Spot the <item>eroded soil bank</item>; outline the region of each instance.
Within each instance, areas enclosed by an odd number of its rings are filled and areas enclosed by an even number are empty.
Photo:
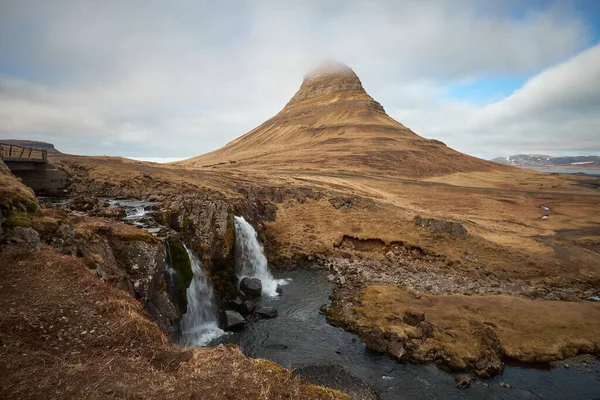
[[[338,283],[328,315],[330,321],[360,335],[368,347],[397,359],[421,363],[432,363],[452,371],[470,371],[481,377],[491,377],[502,373],[505,362],[510,361],[528,364],[547,364],[583,353],[595,354],[600,352],[600,303],[586,300],[596,289],[587,285],[575,285],[571,287],[544,285],[537,282],[518,280],[503,281],[486,273],[479,275],[457,274],[436,263],[435,258],[413,252],[403,248],[395,248],[382,262],[359,258],[329,260],[324,262],[331,272],[329,279]]]

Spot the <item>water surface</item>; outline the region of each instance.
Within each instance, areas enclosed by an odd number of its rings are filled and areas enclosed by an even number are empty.
[[[573,368],[545,370],[507,367],[503,375],[490,380],[473,382],[471,388],[464,390],[455,389],[454,375],[442,371],[432,365],[414,365],[407,363],[399,363],[386,356],[376,354],[367,349],[357,336],[328,324],[324,316],[319,313],[319,308],[326,303],[333,287],[326,279],[322,272],[299,270],[274,275],[277,279],[292,279],[284,288],[284,294],[280,297],[262,297],[262,305],[277,307],[280,316],[271,320],[263,320],[248,325],[244,331],[230,335],[225,340],[239,345],[247,356],[268,359],[287,367],[297,368],[310,365],[337,364],[344,368],[347,372],[369,384],[378,390],[382,399],[562,399],[600,399],[600,365],[593,366],[590,373],[582,373]],[[513,388],[500,388],[499,382],[509,383]]]

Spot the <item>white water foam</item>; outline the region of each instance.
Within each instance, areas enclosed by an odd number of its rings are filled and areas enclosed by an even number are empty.
[[[234,220],[236,235],[236,274],[240,282],[245,277],[259,278],[262,283],[262,292],[267,295],[273,297],[278,295],[276,290],[278,285],[283,285],[287,284],[287,280],[281,280],[274,279],[268,268],[268,264],[263,247],[260,243],[256,231],[243,217],[235,216]]]
[[[209,344],[214,340],[221,336],[225,335],[224,331],[220,329],[218,325],[216,305],[211,281],[206,275],[202,268],[200,260],[185,246],[187,252],[192,266],[193,278],[187,290],[187,311],[182,317],[181,323],[183,343],[189,346],[204,346]]]

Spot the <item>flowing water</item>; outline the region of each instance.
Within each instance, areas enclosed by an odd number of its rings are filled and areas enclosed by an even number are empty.
[[[205,346],[226,333],[218,327],[217,310],[211,281],[206,275],[202,268],[201,261],[185,246],[192,266],[193,278],[187,290],[187,311],[182,317],[181,323],[182,337],[182,343],[189,346]]]
[[[287,280],[278,280],[274,279],[268,267],[268,263],[263,248],[258,239],[257,233],[254,229],[243,217],[235,216],[234,220],[236,235],[236,247],[235,251],[236,261],[236,274],[239,282],[245,277],[257,278],[261,280],[263,293],[269,296],[277,296],[277,286],[286,284]]]
[[[329,324],[319,310],[323,304],[327,304],[333,287],[321,271],[298,270],[275,275],[277,278],[291,280],[280,297],[263,297],[258,304],[278,308],[278,318],[248,324],[244,330],[233,334],[224,340],[239,345],[247,356],[269,359],[287,367],[298,368],[327,365],[336,365],[342,367],[349,374],[376,389],[383,400],[413,399],[600,399],[600,365],[590,366],[591,372],[583,374],[574,368],[568,369],[559,368],[550,370],[528,369],[511,366],[506,367],[504,374],[491,380],[479,380],[472,383],[471,388],[464,390],[455,388],[454,375],[442,371],[433,365],[413,365],[409,363],[401,363],[368,350],[357,336]],[[339,383],[339,377],[334,367],[329,377],[326,368],[320,368],[321,375],[316,383],[336,388]],[[513,388],[501,388],[499,382],[509,383]]]

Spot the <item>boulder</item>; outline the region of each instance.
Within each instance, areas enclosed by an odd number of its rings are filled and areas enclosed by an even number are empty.
[[[253,301],[247,300],[243,302],[241,310],[242,314],[250,314],[254,312],[256,308],[256,304]]]
[[[237,312],[229,310],[220,312],[220,325],[223,330],[230,331],[234,331],[243,329],[245,325],[246,321],[241,314]]]
[[[238,296],[231,300],[227,301],[225,305],[227,309],[230,309],[236,311],[240,311],[243,309],[243,305],[244,301]]]
[[[283,295],[283,289],[281,285],[277,285],[276,289],[276,293],[280,296]]]
[[[363,341],[368,349],[381,353],[386,353],[386,346],[384,337],[382,333],[378,331],[374,331],[365,337]]]
[[[421,338],[424,342],[425,341],[429,338],[433,337],[434,333],[434,327],[431,323],[426,321],[421,321],[417,326],[420,330],[421,334]]]
[[[73,210],[87,212],[100,208],[100,201],[98,198],[91,196],[87,196],[84,195],[75,197],[70,204],[70,208]]]
[[[394,341],[389,344],[388,349],[388,354],[399,361],[406,357],[407,353],[402,342]]]
[[[478,360],[475,366],[475,374],[482,378],[491,378],[501,373],[504,369],[504,365],[497,355],[493,354]]]
[[[241,282],[240,287],[241,291],[247,296],[251,298],[256,298],[261,296],[262,292],[262,283],[260,279],[256,278],[244,277]]]
[[[466,239],[467,235],[467,231],[463,224],[461,223],[438,219],[432,218],[422,218],[419,216],[415,216],[414,221],[415,225],[428,229],[435,232],[442,233],[448,233],[453,236],[457,238],[462,240]]]
[[[38,232],[30,227],[26,227],[18,226],[9,231],[5,238],[5,241],[10,244],[18,245],[22,245],[32,251],[39,250],[40,246],[40,240]]]
[[[425,314],[422,312],[412,308],[408,308],[405,312],[403,316],[403,321],[407,324],[412,326],[416,326],[421,322],[425,320]]]
[[[277,309],[276,309],[272,307],[260,307],[256,309],[256,313],[262,317],[265,318],[273,318],[277,317],[278,313]]]
[[[462,389],[470,387],[471,379],[469,376],[465,375],[457,375],[455,379],[455,384],[457,388]]]

